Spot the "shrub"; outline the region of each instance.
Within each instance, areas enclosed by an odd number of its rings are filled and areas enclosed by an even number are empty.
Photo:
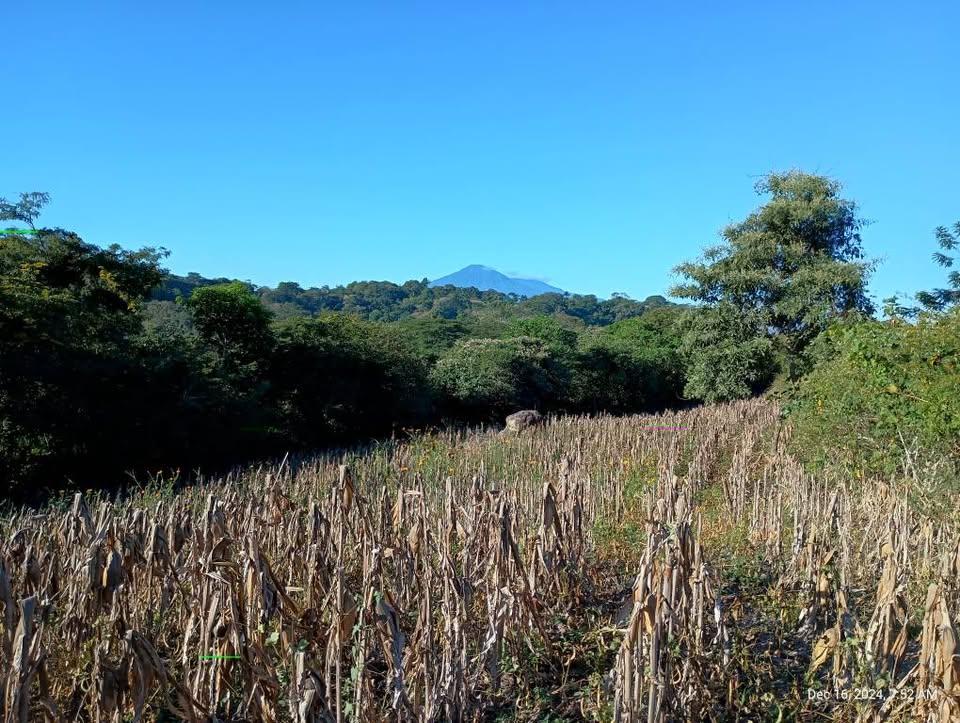
[[[796,428],[794,441],[800,454],[809,461],[824,461],[825,456],[863,470],[889,470],[903,459],[904,445],[919,444],[923,449],[956,457],[960,445],[960,311],[938,316],[923,316],[915,325],[899,320],[884,322],[872,321],[830,328],[817,343],[813,353],[821,361],[793,389],[788,409]]]
[[[476,339],[460,342],[436,364],[431,376],[433,383],[450,401],[451,409],[469,418],[478,419],[502,415],[520,408],[553,408],[557,403],[565,371],[543,341],[529,337],[516,337],[508,339]]]
[[[298,319],[278,327],[278,342],[272,365],[274,404],[278,410],[284,438],[306,448],[389,433],[393,427],[422,423],[430,397],[424,393],[425,371],[423,363],[395,329],[340,314],[327,314],[314,319]]]

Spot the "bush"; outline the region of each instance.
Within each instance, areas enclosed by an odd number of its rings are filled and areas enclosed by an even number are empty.
[[[544,341],[530,337],[518,337],[506,339],[476,339],[460,342],[437,363],[431,375],[432,382],[440,392],[449,399],[448,410],[473,420],[496,418],[521,408],[551,409],[556,407],[566,370],[550,352]]]
[[[826,462],[825,456],[863,471],[888,471],[903,461],[904,445],[918,444],[926,450],[956,458],[960,446],[960,311],[944,315],[922,317],[915,325],[898,320],[886,322],[871,321],[831,327],[817,342],[812,354],[821,361],[793,388],[787,409],[795,424],[795,444],[800,455],[811,462]]]
[[[571,384],[566,391],[565,397],[571,411],[590,413],[607,412],[615,414],[634,413],[645,408],[650,394],[650,384],[653,368],[641,356],[638,350],[624,342],[605,335],[585,337],[577,353]]]
[[[641,316],[617,322],[609,327],[605,334],[610,341],[629,355],[629,363],[632,373],[639,374],[643,390],[641,406],[635,406],[625,411],[634,412],[654,410],[678,406],[682,402],[684,381],[684,367],[680,351],[681,338],[679,324],[685,313],[681,308],[670,306],[653,309]]]
[[[425,365],[395,329],[340,314],[330,314],[313,319],[298,319],[281,326],[277,332],[278,341],[272,364],[273,399],[280,421],[282,438],[304,448],[315,447],[388,433],[398,426],[414,425],[424,421],[431,400],[425,391]]]

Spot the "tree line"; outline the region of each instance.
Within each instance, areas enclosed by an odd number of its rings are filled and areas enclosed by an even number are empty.
[[[312,316],[325,312],[342,312],[372,321],[389,322],[424,316],[447,319],[471,319],[478,323],[494,324],[507,318],[549,315],[565,317],[588,326],[605,326],[621,320],[638,316],[650,309],[671,304],[658,294],[639,302],[622,294],[615,294],[609,299],[599,299],[593,295],[549,293],[527,298],[490,290],[482,291],[475,288],[462,288],[450,285],[432,287],[426,278],[398,284],[387,281],[359,281],[336,287],[313,287],[305,289],[293,281],[280,282],[275,288],[247,285],[250,291],[256,294],[276,319]],[[152,299],[172,302],[188,297],[197,288],[236,281],[228,278],[209,279],[192,272],[185,276],[167,274],[158,288],[152,294]]]
[[[882,451],[905,431],[947,449],[960,431],[956,300],[960,279],[951,271],[946,288],[919,293],[916,307],[886,299],[887,321],[878,321],[866,287],[873,265],[864,255],[858,209],[833,179],[796,171],[770,174],[756,188],[766,201],[745,219],[722,230],[721,242],[676,269],[681,280],[670,293],[691,303],[553,294],[524,299],[470,289],[430,287],[426,281],[357,283],[309,290],[290,282],[263,289],[235,280],[172,275],[163,268],[163,250],[95,246],[66,229],[35,227],[48,196],[26,193],[14,201],[0,200],[0,218],[29,227],[0,235],[0,478],[7,499],[28,500],[68,487],[118,484],[127,476],[218,467],[291,451],[342,445],[432,425],[489,422],[521,407],[546,412],[629,413],[771,393],[783,394],[810,449],[837,441],[858,450],[854,432]],[[949,268],[960,227],[938,229],[936,262]],[[897,457],[876,453],[870,464],[888,464]],[[871,427],[842,424],[853,413]],[[863,378],[871,382],[858,390],[850,380]]]
[[[28,232],[0,234],[0,471],[6,499],[31,499],[67,487],[111,485],[163,471],[211,470],[254,458],[351,443],[433,425],[492,422],[522,406],[548,412],[629,412],[681,404],[674,320],[680,308],[659,298],[646,303],[620,298],[599,302],[595,297],[519,298],[469,289],[431,288],[419,280],[400,285],[370,281],[332,289],[256,288],[242,281],[171,276],[163,267],[163,250],[95,246],[67,229],[34,227],[47,197],[43,194],[23,194],[17,202],[0,201],[1,216],[29,226]],[[471,311],[446,312],[466,298]]]

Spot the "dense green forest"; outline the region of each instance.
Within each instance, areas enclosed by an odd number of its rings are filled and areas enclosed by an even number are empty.
[[[791,171],[767,176],[757,187],[765,202],[745,219],[723,230],[721,243],[676,269],[682,280],[670,292],[690,304],[674,304],[657,295],[644,301],[551,293],[527,299],[449,286],[432,289],[425,281],[352,283],[345,286],[304,289],[292,281],[261,289],[243,281],[172,275],[164,267],[164,251],[97,247],[64,228],[36,228],[47,194],[27,192],[14,201],[0,200],[0,219],[22,225],[0,234],[0,474],[6,499],[31,500],[74,486],[113,486],[125,479],[221,467],[260,457],[346,444],[432,425],[492,422],[521,407],[547,412],[628,413],[740,398],[766,392],[785,396],[810,449],[827,437],[849,451],[851,465],[895,465],[912,439],[956,453],[960,429],[958,274],[950,271],[946,288],[917,293],[915,306],[887,299],[881,322],[866,290],[872,263],[865,256],[857,207],[832,179]],[[935,262],[950,268],[960,229],[938,228]]]
[[[257,295],[275,319],[312,316],[326,312],[342,312],[372,321],[389,322],[424,316],[445,319],[471,318],[481,325],[485,320],[492,325],[510,318],[553,315],[592,326],[603,326],[628,318],[639,316],[649,309],[671,304],[664,297],[656,295],[639,302],[618,293],[605,301],[591,295],[549,293],[527,298],[496,292],[450,286],[430,287],[427,279],[396,284],[386,281],[358,281],[342,286],[303,289],[297,282],[282,282],[275,288],[247,285],[249,290]],[[166,274],[161,284],[151,295],[152,300],[173,302],[187,298],[199,287],[229,283],[236,280],[224,278],[209,279],[192,272],[186,276]]]

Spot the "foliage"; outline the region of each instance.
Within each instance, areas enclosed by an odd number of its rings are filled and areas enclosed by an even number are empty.
[[[188,340],[192,343],[197,343],[198,337],[192,314],[186,305],[167,301],[148,300],[139,308],[144,340],[151,339],[158,342],[164,341],[170,343],[175,341],[181,343]]]
[[[44,192],[28,192],[19,194],[19,201],[12,202],[0,196],[0,221],[17,221],[28,224],[32,229],[36,229],[34,223],[39,217],[41,210],[50,200],[49,194]]]
[[[388,433],[394,428],[421,423],[427,418],[432,401],[426,389],[426,365],[397,330],[342,315],[328,314],[314,319],[297,319],[281,326],[277,332],[277,346],[273,361],[273,402],[278,411],[284,438],[296,446],[308,449],[327,444]]]
[[[551,316],[562,317],[591,326],[605,326],[622,319],[636,317],[652,309],[673,305],[661,296],[652,296],[643,301],[637,301],[620,294],[606,300],[599,300],[596,296],[552,293],[525,298],[489,291],[449,286],[433,287],[424,279],[397,284],[385,281],[359,281],[336,287],[303,288],[295,282],[285,281],[272,288],[264,287],[255,290],[267,308],[278,318],[313,316],[331,311],[339,311],[374,321],[389,322],[425,317],[471,322],[480,318],[512,319]],[[195,288],[226,283],[228,279],[206,279],[194,273],[184,276],[168,275],[154,294],[154,299],[172,301],[179,297],[188,297]]]
[[[569,326],[562,323],[555,317],[547,316],[536,316],[538,317],[513,319],[508,326],[504,336],[510,338],[526,336],[538,339],[544,342],[555,355],[570,355],[576,347],[578,336],[577,331]]]
[[[257,363],[269,354],[272,339],[269,324],[272,316],[248,286],[240,282],[200,287],[193,290],[186,304],[192,313],[193,323],[201,339],[211,347],[223,362],[237,365]]]
[[[675,295],[700,302],[705,319],[687,325],[685,349],[695,370],[689,392],[703,399],[722,399],[751,394],[765,376],[767,356],[774,353],[782,371],[794,378],[807,369],[802,354],[809,343],[837,317],[853,314],[866,315],[873,311],[864,286],[872,265],[862,261],[860,229],[863,225],[854,202],[840,198],[841,184],[826,177],[793,171],[770,174],[756,185],[757,192],[770,195],[770,200],[745,219],[723,229],[723,244],[708,248],[701,260],[682,264],[675,270],[687,279],[672,290]],[[729,340],[720,353],[710,347],[723,336],[725,323],[730,321]],[[708,370],[714,360],[725,364],[720,374]],[[738,348],[747,356],[739,360]]]
[[[639,363],[644,370],[643,379],[646,385],[643,407],[632,406],[628,409],[664,409],[682,404],[685,373],[680,347],[682,341],[681,324],[685,314],[683,307],[668,305],[654,308],[639,317],[621,320],[608,327],[604,334],[620,349],[627,353],[635,364]]]
[[[690,313],[681,322],[683,337],[679,352],[686,360],[686,381],[684,392],[687,397],[704,400],[708,403],[746,398],[762,390],[772,381],[775,371],[772,341],[764,332],[762,315],[757,313],[746,314],[729,304],[723,303]]]
[[[942,311],[960,304],[960,271],[954,270],[948,274],[949,287],[919,292],[916,296],[922,307],[929,311]],[[956,250],[960,244],[960,220],[953,225],[952,230],[942,225],[934,231],[941,251],[934,252],[933,259],[938,265],[944,268],[951,268],[956,261],[955,257],[944,252]]]
[[[159,261],[163,253],[150,249],[133,252],[114,246],[104,250],[83,242],[77,235],[58,229],[41,229],[34,235],[0,234],[0,476],[12,491],[24,488],[29,482],[58,477],[64,473],[83,474],[97,458],[113,455],[126,460],[137,451],[130,448],[115,450],[117,433],[130,425],[141,385],[130,336],[139,329],[138,306],[160,279]]]
[[[428,316],[426,317],[408,317],[397,324],[397,330],[408,342],[420,357],[430,364],[434,363],[457,342],[473,335],[473,327],[462,321]]]
[[[942,315],[923,315],[915,325],[896,321],[835,325],[817,344],[816,354],[820,360],[815,369],[797,384],[789,408],[796,430],[795,440],[799,451],[810,461],[824,461],[824,456],[858,470],[891,470],[904,461],[904,455],[917,443],[924,449],[958,457],[960,447],[960,312],[955,311]]]
[[[680,339],[676,329],[678,315],[672,306],[651,311],[640,317],[619,321],[598,333],[581,335],[573,362],[573,372],[567,395],[569,408],[581,412],[598,412],[627,413],[640,409],[660,409],[680,405],[683,380],[678,348]]]
[[[507,339],[475,339],[459,342],[438,361],[431,374],[432,380],[440,392],[450,398],[450,409],[473,419],[490,419],[524,408],[550,409],[556,405],[559,398],[561,376],[565,371],[557,362],[546,343],[532,337],[523,336]]]
[[[651,367],[627,345],[603,335],[592,335],[584,338],[579,346],[574,362],[574,372],[565,392],[565,398],[569,408],[580,412],[593,413],[606,412],[618,414],[632,410],[655,407],[649,402]]]
[[[275,426],[275,411],[268,402],[273,376],[269,367],[275,339],[270,324],[272,315],[247,285],[239,281],[195,288],[184,304],[189,310],[199,341],[191,358],[197,365],[195,372],[206,386],[202,404],[209,418],[210,428],[206,429],[215,459],[227,459],[237,449],[264,452],[271,448],[272,437],[279,431]]]

